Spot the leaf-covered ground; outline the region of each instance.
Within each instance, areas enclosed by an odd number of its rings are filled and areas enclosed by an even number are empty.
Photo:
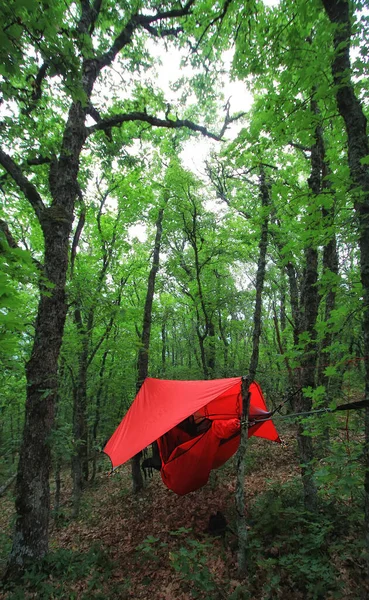
[[[235,479],[233,461],[213,473],[207,487],[183,497],[178,497],[165,487],[157,473],[148,481],[142,494],[135,498],[131,495],[129,466],[124,466],[111,477],[102,469],[94,485],[85,491],[80,517],[77,521],[70,520],[70,481],[65,477],[63,492],[63,511],[57,526],[53,521],[51,529],[51,553],[42,568],[32,570],[14,591],[3,592],[2,598],[81,598],[173,600],[240,598],[250,599],[287,598],[291,599],[318,598],[365,598],[366,586],[360,544],[361,526],[358,522],[358,509],[348,503],[324,502],[317,518],[310,520],[302,509],[300,480],[293,431],[284,434],[285,445],[272,444],[254,438],[251,443],[247,466],[246,487],[250,545],[250,576],[247,583],[238,580],[236,566],[237,537],[233,531],[235,527],[234,493]],[[220,511],[226,516],[230,529],[223,537],[213,537],[206,532],[210,515]],[[4,548],[10,542],[10,523],[13,510],[10,495],[1,502],[0,525],[3,532]],[[107,460],[102,457],[101,468],[108,468]]]

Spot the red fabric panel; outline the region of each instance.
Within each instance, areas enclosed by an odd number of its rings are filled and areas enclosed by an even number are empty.
[[[184,495],[198,489],[207,483],[220,442],[222,438],[233,434],[239,427],[239,421],[235,419],[231,421],[218,420],[213,422],[212,427],[204,434],[182,444],[173,451],[168,461],[163,466],[161,470],[162,480],[169,489],[180,495]],[[162,438],[158,440],[159,450],[162,457]]]
[[[230,437],[236,433],[240,428],[240,421],[237,419],[230,419],[228,420],[217,420],[213,421],[212,428],[214,433],[218,438],[222,439],[226,439]]]
[[[206,484],[208,480],[212,465],[213,457],[219,444],[219,440],[210,428],[210,430],[196,439],[196,443],[188,451],[176,458],[176,456],[162,467],[161,472],[162,480],[167,487],[179,495],[183,495],[198,489]]]
[[[236,387],[240,389],[241,377],[204,381],[186,381],[164,380],[149,378],[145,380],[132,405],[116,430],[104,448],[104,452],[110,457],[113,467],[117,467],[131,458],[141,450],[160,437],[190,415],[231,389]]]
[[[241,436],[237,435],[226,442],[222,444],[220,444],[214,456],[213,461],[212,468],[218,468],[226,462],[234,455],[238,448]]]

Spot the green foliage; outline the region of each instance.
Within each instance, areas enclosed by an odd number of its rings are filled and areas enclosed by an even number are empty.
[[[193,598],[203,598],[207,600],[220,597],[218,586],[207,564],[208,560],[208,555],[212,545],[208,542],[202,542],[192,539],[187,539],[186,544],[177,551],[170,552],[169,557],[173,569],[180,575],[182,580],[190,589]]]
[[[270,597],[276,596],[286,583],[301,592],[307,599],[316,600],[325,597],[328,592],[335,598],[340,598],[340,583],[331,553],[337,551],[332,547],[335,539],[335,529],[341,525],[338,518],[328,512],[315,517],[308,516],[303,507],[301,489],[296,483],[271,488],[255,501],[251,517],[253,525],[250,531],[250,559],[255,566],[256,573],[254,585],[262,586],[263,593]]]
[[[18,585],[9,588],[7,598],[11,600],[20,600],[31,594],[36,594],[38,598],[45,600],[51,598],[65,598],[67,593],[69,598],[101,598],[101,589],[109,579],[114,565],[106,553],[102,551],[99,545],[92,545],[87,553],[76,552],[62,548],[46,556],[43,561],[26,571]],[[84,578],[89,574],[88,587],[86,593],[80,596],[77,590],[73,593],[73,584]]]
[[[136,550],[139,554],[140,560],[143,560],[145,562],[159,562],[160,558],[157,553],[156,548],[159,541],[160,543],[160,538],[150,535],[145,538],[145,539],[142,543],[136,546]],[[159,544],[162,546],[162,543]]]

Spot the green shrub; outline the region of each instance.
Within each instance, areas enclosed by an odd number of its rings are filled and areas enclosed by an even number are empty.
[[[97,545],[91,547],[87,553],[77,552],[65,549],[61,549],[49,554],[40,562],[36,563],[25,572],[20,583],[8,590],[8,600],[23,600],[28,597],[35,597],[39,600],[48,600],[52,598],[67,598],[71,600],[75,598],[95,598],[102,597],[100,588],[110,577],[113,566],[112,562],[102,550]],[[82,595],[73,591],[73,583],[81,581],[86,579],[86,593]]]

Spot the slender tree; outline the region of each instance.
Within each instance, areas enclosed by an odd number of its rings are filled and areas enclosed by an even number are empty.
[[[249,374],[243,381],[242,391],[243,409],[240,442],[236,457],[236,464],[237,474],[235,496],[237,515],[237,529],[239,541],[238,556],[238,572],[245,578],[247,574],[247,530],[245,512],[245,459],[247,451],[248,430],[249,392],[249,386],[255,378],[259,359],[259,350],[261,331],[261,320],[263,291],[266,272],[266,261],[268,241],[268,230],[270,215],[270,183],[267,178],[264,165],[260,163],[259,184],[262,220],[259,245],[259,252],[256,276],[256,293],[253,322],[252,351],[249,368]]]
[[[163,220],[165,205],[169,198],[168,192],[165,190],[164,205],[159,208],[158,216],[156,222],[156,232],[152,257],[152,263],[148,278],[146,296],[143,315],[143,319],[141,335],[141,342],[138,353],[137,366],[137,377],[136,392],[138,392],[148,374],[149,366],[149,359],[150,341],[152,322],[152,312],[155,289],[155,281],[159,268],[161,243],[163,227]],[[136,493],[143,488],[143,480],[140,465],[141,452],[131,460],[132,472],[133,492]]]

